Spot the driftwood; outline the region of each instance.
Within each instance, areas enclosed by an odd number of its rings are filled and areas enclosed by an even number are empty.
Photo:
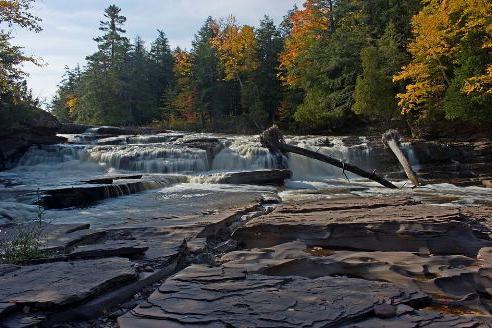
[[[397,158],[404,170],[408,178],[414,185],[416,187],[420,184],[416,174],[413,170],[407,158],[401,149],[400,138],[400,134],[395,130],[390,130],[383,134],[382,139],[383,143],[390,148]]]
[[[291,145],[285,143],[284,137],[276,125],[264,131],[260,136],[260,143],[274,153],[282,152],[285,153],[293,153],[315,159],[332,165],[342,169],[345,175],[345,171],[351,172],[359,176],[369,179],[389,188],[396,189],[398,188],[389,181],[376,174],[376,171],[368,172],[356,166],[317,152]]]

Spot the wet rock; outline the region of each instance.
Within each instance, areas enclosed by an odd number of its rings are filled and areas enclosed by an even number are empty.
[[[475,257],[480,248],[492,245],[490,239],[475,235],[474,229],[465,219],[458,208],[406,203],[406,200],[396,200],[390,197],[382,198],[354,198],[308,202],[281,205],[270,214],[252,220],[234,234],[233,238],[246,248],[267,247],[300,239],[310,245],[343,249],[383,251],[396,251],[419,252],[426,249],[433,254],[459,254]]]
[[[283,185],[285,180],[292,178],[292,172],[289,170],[258,170],[254,171],[247,171],[227,173],[222,177],[218,181],[218,183],[231,184],[240,184],[263,185]]]
[[[129,195],[147,190],[159,188],[164,186],[168,186],[175,183],[183,182],[188,179],[184,176],[164,176],[160,177],[153,177],[146,179],[125,179],[117,180],[117,183],[109,184],[102,184],[96,185],[92,184],[75,186],[66,188],[52,189],[42,191],[43,195],[39,203],[46,208],[51,209],[61,209],[73,207],[86,207],[104,199]]]
[[[183,140],[182,144],[190,148],[194,148],[204,150],[206,151],[209,167],[211,167],[214,159],[217,154],[219,154],[222,149],[224,149],[224,144],[217,138],[196,138],[192,139]]]
[[[99,145],[122,145],[127,143],[129,138],[130,137],[124,136],[116,136],[118,137],[113,137],[103,138],[96,141],[96,144]]]
[[[482,181],[482,185],[488,188],[492,188],[492,180],[482,180],[481,183]]]
[[[0,304],[15,304],[18,309],[27,304],[34,309],[40,309],[47,310],[83,301],[92,296],[97,295],[113,287],[127,282],[136,279],[136,273],[128,259],[114,258],[107,259],[69,262],[59,262],[22,267],[10,273],[0,276]]]
[[[168,280],[148,298],[148,303],[152,306],[138,307],[118,319],[121,328],[131,328],[160,326],[173,327],[266,327],[295,327],[304,326],[308,327],[339,326],[344,323],[371,316],[374,305],[383,300],[394,305],[413,303],[425,303],[429,298],[415,290],[400,288],[388,283],[372,282],[357,279],[340,277],[325,277],[317,279],[309,279],[298,277],[271,277],[255,274],[248,274],[240,269],[233,269],[195,265],[182,271]]]
[[[131,180],[135,179],[136,180],[142,179],[143,175],[139,174],[141,175],[125,175],[111,176],[107,176],[97,177],[89,180],[83,181],[83,182],[91,184],[110,184],[114,183],[115,180],[123,180],[127,179]]]

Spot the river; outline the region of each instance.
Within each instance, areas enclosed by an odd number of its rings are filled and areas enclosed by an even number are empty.
[[[89,223],[94,227],[108,227],[131,223],[136,224],[157,218],[170,218],[212,211],[219,208],[240,206],[262,196],[279,196],[283,201],[319,198],[338,198],[356,195],[363,197],[386,194],[398,194],[411,196],[416,199],[439,204],[491,204],[492,190],[479,187],[458,187],[448,183],[429,184],[413,190],[397,166],[386,167],[381,161],[381,152],[375,153],[365,137],[338,137],[288,136],[286,142],[321,152],[370,170],[376,169],[385,174],[402,189],[391,190],[349,174],[345,176],[341,170],[319,162],[296,155],[280,158],[273,156],[259,144],[257,137],[210,134],[182,133],[178,132],[136,136],[100,137],[96,129],[79,135],[63,135],[70,141],[66,144],[32,147],[13,170],[0,172],[0,224],[2,219],[28,220],[36,217],[39,209],[35,202],[46,190],[83,185],[86,180],[102,176],[116,176],[124,174],[145,174],[149,188],[141,193],[106,199],[88,207],[53,210],[43,210],[42,218],[54,223]],[[216,183],[225,172],[237,172],[288,167],[294,175],[283,187],[243,185],[228,185]],[[419,159],[413,153],[411,144],[402,144],[416,172],[420,169]],[[194,148],[196,142],[206,143],[211,141],[216,145],[207,149]],[[389,152],[383,156],[391,157]]]

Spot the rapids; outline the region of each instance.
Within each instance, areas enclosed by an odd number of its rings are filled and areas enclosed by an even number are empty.
[[[407,194],[419,199],[441,204],[490,204],[492,190],[478,187],[456,187],[450,184],[436,184],[414,189],[408,188],[401,171],[397,165],[388,166],[370,146],[366,137],[350,137],[350,143],[343,137],[287,136],[286,141],[292,144],[312,149],[357,165],[368,170],[376,169],[394,180],[403,189],[397,190],[388,190],[372,182],[360,179],[350,174],[345,176],[340,169],[298,155],[284,156],[274,156],[259,144],[257,137],[251,136],[174,133],[166,133],[151,135],[102,137],[94,133],[89,132],[79,135],[62,135],[70,141],[66,144],[32,147],[23,157],[14,169],[0,173],[0,221],[31,219],[37,215],[39,209],[34,204],[43,190],[82,185],[84,181],[100,176],[145,173],[148,190],[141,193],[106,199],[91,207],[44,211],[43,216],[54,223],[81,222],[99,226],[108,226],[133,222],[144,222],[149,219],[201,213],[222,207],[239,206],[263,195],[278,194],[283,200],[298,199],[345,197],[350,195],[369,196],[377,194]],[[289,168],[293,173],[293,178],[282,188],[263,186],[222,185],[217,183],[225,172],[276,168]],[[404,150],[418,173],[420,166],[410,144],[404,144]]]

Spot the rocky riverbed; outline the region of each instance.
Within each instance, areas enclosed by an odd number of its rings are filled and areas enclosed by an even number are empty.
[[[34,231],[40,240],[37,257],[0,264],[0,326],[11,327],[428,327],[491,327],[492,191],[481,184],[492,176],[488,160],[492,153],[492,143],[486,140],[471,142],[428,142],[413,140],[402,145],[425,186],[414,189],[409,188],[396,161],[376,137],[287,137],[289,143],[319,151],[368,169],[375,169],[402,189],[390,190],[319,163],[295,156],[274,156],[259,145],[255,137],[180,133],[176,132],[156,133],[107,127],[66,126],[66,144],[33,147],[17,160],[18,165],[10,171],[0,172],[0,244]]]
[[[0,265],[0,320],[5,327],[149,327],[346,327],[484,327],[492,325],[491,307],[492,207],[436,206],[401,197],[353,197],[334,200],[298,201],[275,204],[273,199],[259,199],[240,208],[224,210],[195,217],[160,218],[137,226],[128,225],[111,229],[92,229],[87,225],[44,225],[43,249],[51,251],[49,257],[12,265]]]

